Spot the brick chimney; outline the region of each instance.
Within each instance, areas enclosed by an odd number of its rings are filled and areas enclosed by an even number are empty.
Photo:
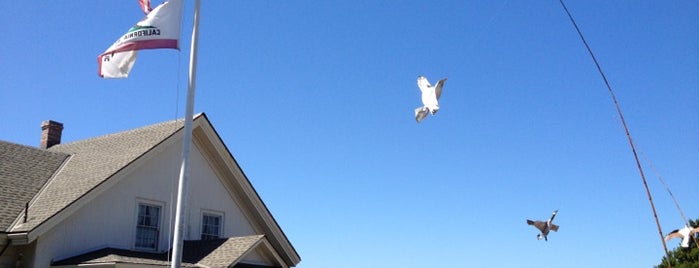
[[[47,149],[55,145],[60,144],[61,140],[61,136],[63,128],[63,123],[57,122],[50,120],[46,120],[48,121],[43,121],[41,127],[42,131],[40,145],[40,149]]]

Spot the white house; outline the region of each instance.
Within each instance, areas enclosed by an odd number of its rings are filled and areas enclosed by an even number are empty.
[[[46,120],[42,126],[42,140],[40,148],[0,141],[0,267],[150,267],[169,266],[172,233],[183,136],[183,120],[175,120],[132,130],[64,144],[60,143],[62,124]],[[251,184],[205,115],[195,115],[186,211],[182,267],[295,267],[300,261],[300,257]]]

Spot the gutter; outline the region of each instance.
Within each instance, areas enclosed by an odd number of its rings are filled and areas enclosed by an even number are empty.
[[[29,244],[28,233],[24,232],[20,232],[22,233],[8,233],[6,236],[9,244],[11,243],[15,245],[24,245]]]

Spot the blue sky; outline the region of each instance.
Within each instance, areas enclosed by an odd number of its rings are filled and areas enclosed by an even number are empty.
[[[559,1],[202,1],[195,112],[205,112],[301,256],[301,268],[330,267],[651,267],[659,262],[664,253],[643,184],[611,97]],[[0,1],[0,21],[3,26],[0,54],[0,139],[33,146],[39,143],[41,121],[51,119],[65,123],[64,143],[134,128],[183,117],[193,2],[186,2],[181,50],[142,50],[128,80],[105,80],[98,77],[96,57],[142,17],[136,1]],[[570,1],[566,2],[611,83],[640,154],[664,233],[682,226],[682,220],[647,159],[664,178],[689,218],[699,218],[696,181],[699,175],[699,4],[695,1]],[[433,81],[447,76],[438,114],[416,124],[412,110],[421,105],[415,79],[421,74]],[[524,220],[548,218],[553,209],[560,209],[556,222],[562,227],[546,242],[536,240],[537,231]],[[667,243],[671,250],[679,245],[678,239]]]

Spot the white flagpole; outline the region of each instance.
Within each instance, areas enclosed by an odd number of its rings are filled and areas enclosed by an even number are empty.
[[[193,27],[191,41],[188,89],[186,105],[186,112],[184,120],[184,132],[181,169],[178,183],[177,202],[175,220],[173,246],[171,264],[171,268],[179,268],[182,260],[184,224],[183,217],[184,219],[187,193],[187,183],[189,175],[189,154],[192,141],[192,134],[193,114],[195,90],[196,78],[197,51],[199,12],[200,0],[195,0]]]

